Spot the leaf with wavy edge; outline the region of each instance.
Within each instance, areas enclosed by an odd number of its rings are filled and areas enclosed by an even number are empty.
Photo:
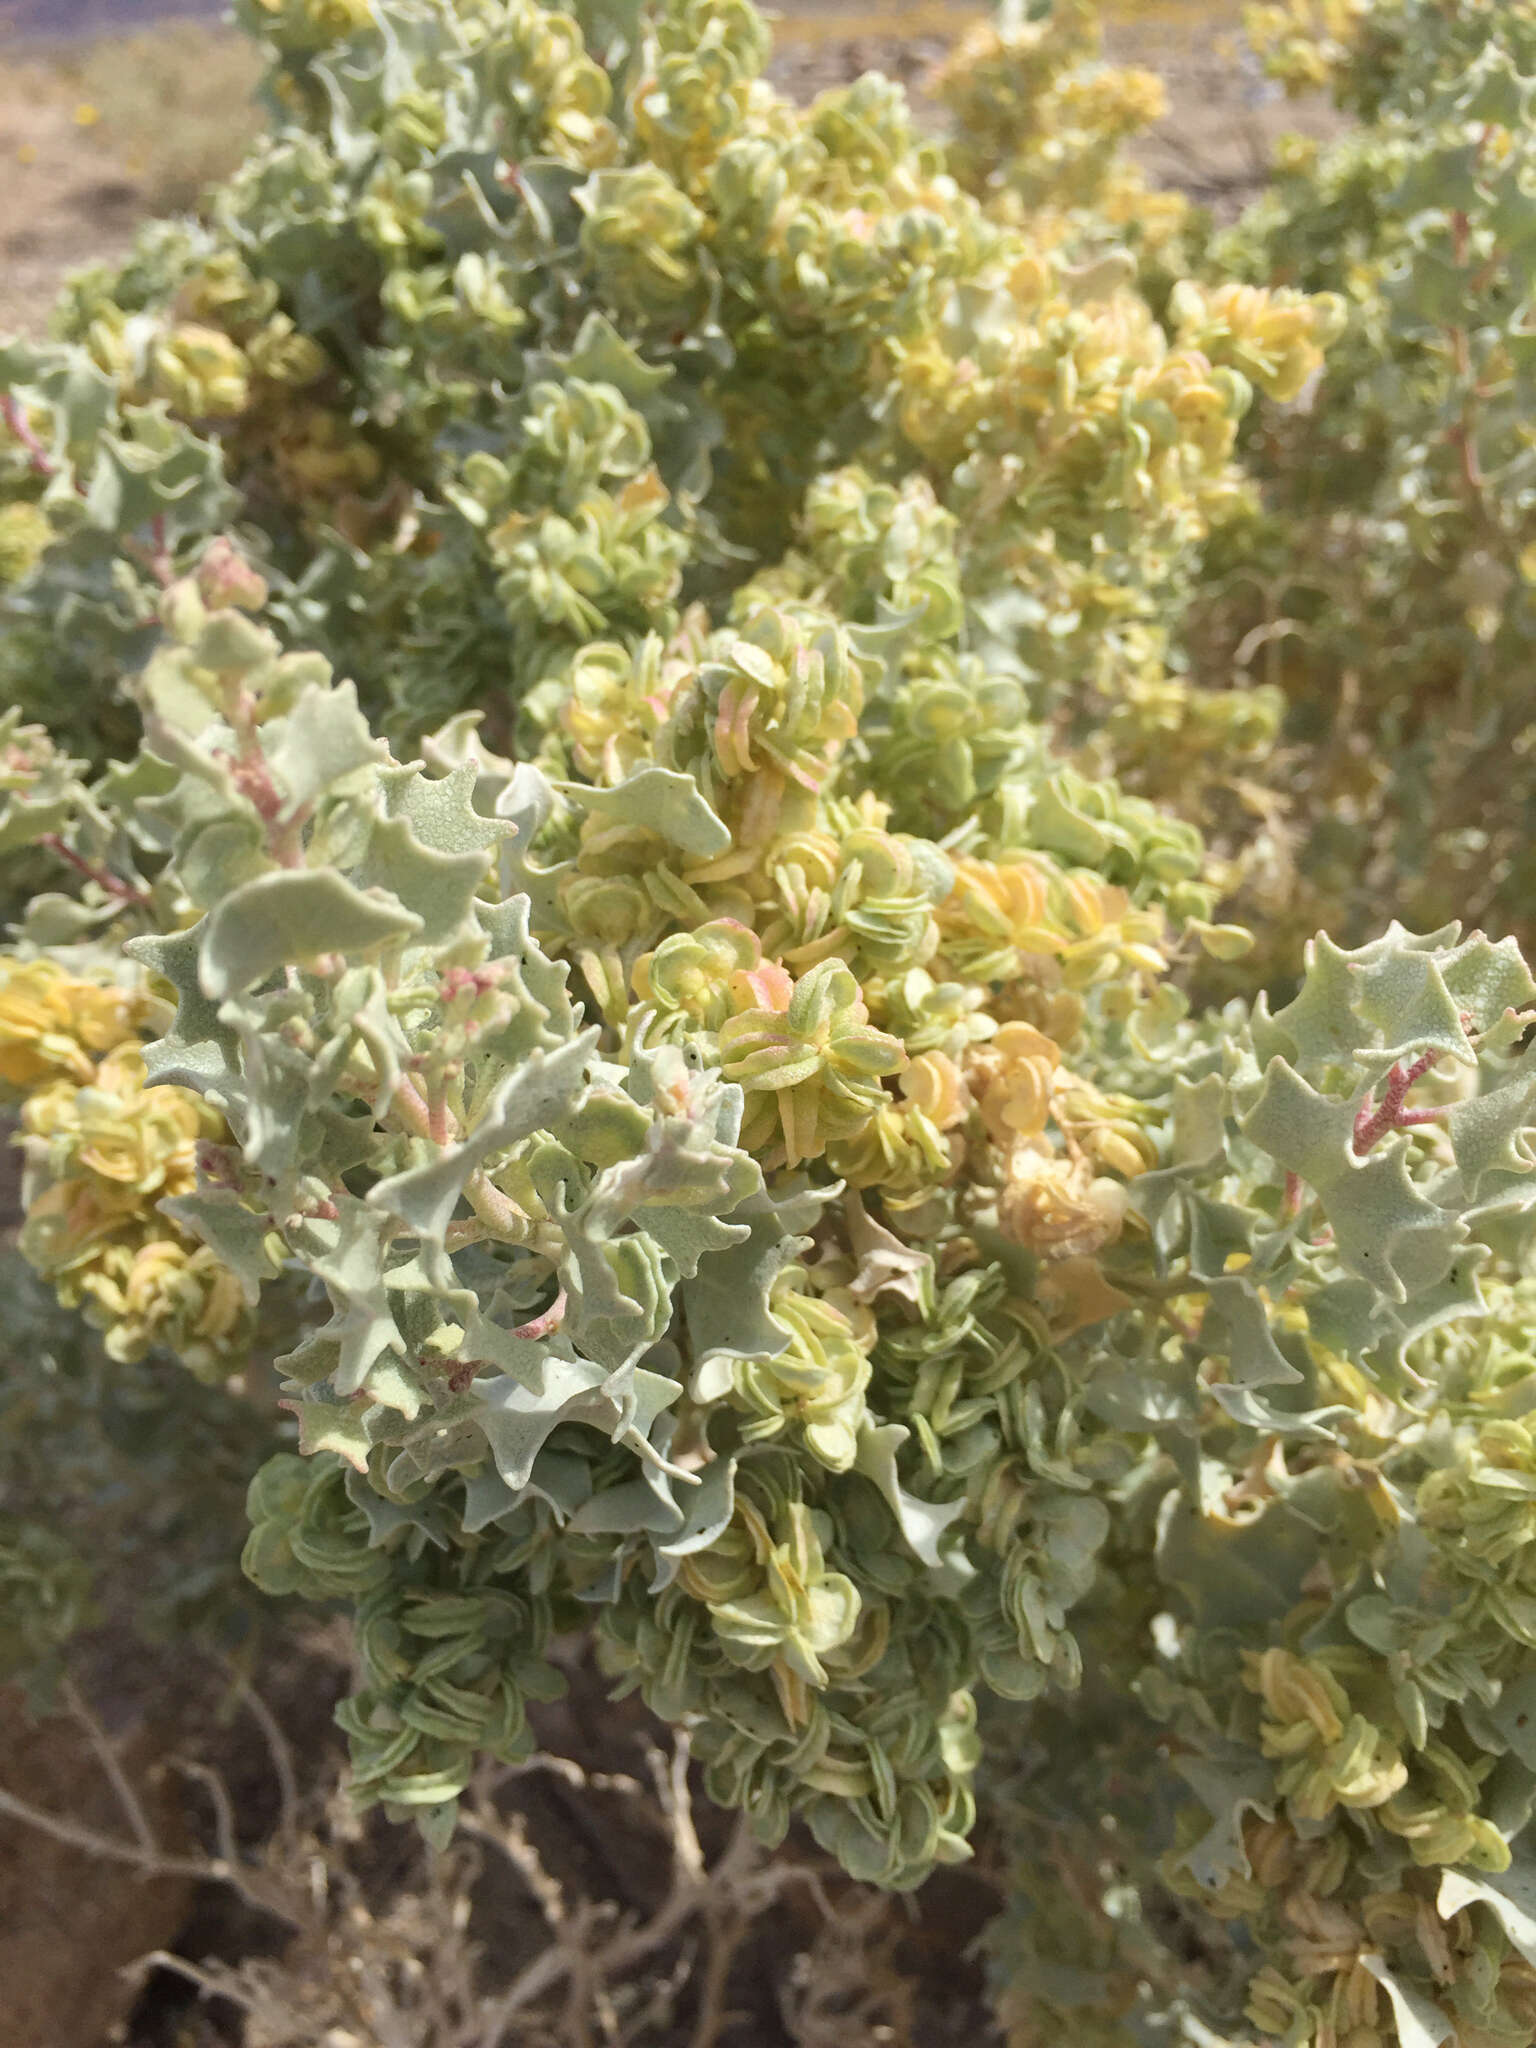
[[[329,954],[356,960],[421,932],[422,919],[389,898],[363,892],[334,869],[306,871],[274,870],[242,885],[209,913],[202,935],[198,977],[204,993],[216,1003],[257,987],[284,965],[312,966]]]
[[[707,860],[731,849],[731,832],[704,798],[692,775],[651,764],[631,773],[622,783],[606,788],[574,783],[556,784],[559,793],[580,810],[613,823],[648,830],[695,860]]]
[[[732,1212],[732,1223],[746,1232],[736,1244],[718,1250],[680,1290],[691,1345],[696,1359],[776,1357],[788,1346],[789,1336],[768,1310],[775,1276],[808,1249],[810,1229],[838,1189],[793,1187],[779,1194],[760,1191],[744,1198]]]
[[[273,1216],[255,1213],[234,1190],[209,1185],[185,1196],[167,1199],[159,1204],[160,1211],[180,1224],[191,1236],[210,1247],[240,1282],[243,1297],[250,1306],[256,1306],[262,1287],[273,1278],[277,1269],[272,1256]]]
[[[464,1195],[465,1183],[495,1154],[505,1151],[561,1114],[581,1083],[598,1041],[595,1027],[551,1051],[536,1048],[499,1079],[472,1132],[457,1143],[438,1149],[426,1162],[380,1181],[368,1192],[367,1203],[420,1238],[440,1242]]]
[[[676,1381],[638,1369],[633,1375],[631,1398],[618,1403],[607,1392],[608,1374],[583,1359],[547,1359],[543,1386],[537,1394],[513,1378],[480,1380],[475,1383],[476,1405],[472,1419],[489,1444],[497,1470],[514,1493],[527,1485],[539,1451],[552,1431],[563,1422],[582,1422],[625,1445],[645,1461],[666,1467],[666,1460],[651,1446],[650,1435],[656,1420],[683,1391]],[[694,1476],[677,1468],[665,1467],[686,1482]]]
[[[1361,1964],[1385,1991],[1392,2008],[1401,2048],[1437,2048],[1452,2037],[1455,2031],[1452,2022],[1430,1999],[1395,1975],[1381,1955],[1363,1954]]]
[[[332,1319],[309,1341],[336,1348],[336,1363],[327,1377],[337,1393],[349,1396],[368,1389],[373,1366],[390,1354],[403,1358],[406,1349],[383,1280],[386,1247],[393,1233],[393,1220],[355,1197],[342,1193],[336,1199],[336,1219],[309,1219],[295,1236],[310,1271],[325,1287],[333,1305]],[[280,1370],[291,1365],[288,1358],[277,1361]],[[409,1397],[419,1407],[419,1394]]]
[[[901,1485],[897,1469],[898,1454],[911,1437],[911,1431],[901,1423],[874,1424],[866,1421],[860,1428],[854,1470],[877,1486],[896,1519],[902,1538],[914,1555],[937,1576],[937,1588],[954,1594],[974,1574],[974,1568],[957,1548],[940,1549],[942,1537],[964,1514],[964,1500],[944,1504],[928,1502],[908,1493]]]
[[[1248,1756],[1232,1744],[1223,1754],[1175,1757],[1174,1768],[1195,1793],[1211,1819],[1209,1829],[1176,1859],[1203,1885],[1218,1889],[1231,1876],[1249,1872],[1241,1825],[1249,1812],[1264,1820],[1274,1819],[1275,1807],[1272,1766]]]
[[[1466,1223],[1428,1198],[1409,1177],[1407,1139],[1391,1137],[1362,1157],[1353,1148],[1358,1103],[1331,1101],[1318,1092],[1278,1057],[1269,1066],[1257,1100],[1239,1122],[1245,1136],[1315,1190],[1334,1232],[1340,1260],[1393,1302],[1442,1280],[1468,1235]]]

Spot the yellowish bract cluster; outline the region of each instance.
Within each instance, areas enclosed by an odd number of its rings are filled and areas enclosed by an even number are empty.
[[[140,1038],[156,1007],[147,996],[119,985],[70,975],[50,960],[0,960],[0,1082],[21,1097],[20,1124],[27,1160],[27,1198],[21,1245],[29,1260],[54,1286],[65,1306],[80,1307],[104,1333],[110,1355],[129,1361],[162,1344],[207,1377],[236,1370],[251,1328],[240,1284],[213,1251],[190,1237],[157,1206],[196,1187],[198,1144],[228,1141],[223,1119],[200,1096],[179,1087],[147,1087]]]

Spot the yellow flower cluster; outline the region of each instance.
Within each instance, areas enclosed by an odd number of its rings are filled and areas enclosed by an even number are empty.
[[[935,88],[951,113],[955,133],[948,152],[952,168],[971,190],[1009,190],[1031,204],[1062,207],[1093,205],[1118,145],[1164,115],[1166,104],[1162,81],[1153,73],[1098,64],[1102,35],[1097,9],[1082,0],[1065,0],[1035,20],[1008,22],[1001,18],[978,21],[961,37],[938,75]]]
[[[294,51],[314,51],[345,40],[371,24],[375,18],[372,0],[245,0],[257,31],[272,36],[283,48]]]
[[[782,966],[770,963],[744,980],[748,1004],[725,1022],[718,1033],[723,1075],[744,1088],[748,1102],[740,1142],[756,1156],[794,1167],[819,1156],[831,1141],[855,1137],[883,1105],[882,1079],[900,1071],[906,1059],[899,1041],[871,1026],[868,1009],[854,975],[842,961],[829,958],[796,982]]]
[[[157,1210],[161,1200],[191,1193],[196,1184],[196,1146],[229,1138],[222,1119],[200,1096],[179,1087],[147,1085],[139,1034],[153,1004],[123,987],[69,975],[52,960],[0,960],[0,1081],[21,1096],[21,1139],[27,1159],[22,1251],[68,1307],[80,1307],[104,1333],[109,1355],[131,1361],[158,1344],[172,1349],[199,1375],[232,1371],[249,1332],[249,1315],[239,1283],[222,1261]]]
[[[1244,8],[1243,19],[1247,37],[1264,62],[1265,69],[1294,95],[1327,88],[1370,14],[1372,0],[1266,0]]]
[[[42,507],[23,499],[0,506],[0,586],[20,582],[32,573],[53,538],[52,524]]]
[[[501,69],[495,85],[512,119],[505,146],[515,153],[548,156],[589,170],[614,161],[621,149],[618,133],[609,117],[612,91],[608,73],[587,53],[579,26],[568,14],[520,0],[496,24]]]
[[[132,1037],[144,1015],[143,998],[114,984],[86,981],[67,976],[54,962],[43,958],[25,962],[8,955],[0,960],[0,1081],[10,1089],[27,1092],[61,1080],[84,1084],[94,1077],[97,1059]]]
[[[266,455],[285,490],[316,519],[332,518],[340,525],[340,508],[379,489],[385,470],[378,452],[363,434],[344,414],[316,404],[292,404],[272,414],[270,429],[252,422],[252,433],[261,437]]]
[[[955,1181],[973,1145],[979,1185],[999,1188],[999,1219],[1006,1232],[1053,1261],[1086,1256],[1117,1236],[1126,1211],[1124,1184],[1156,1162],[1157,1148],[1137,1105],[1104,1096],[1063,1065],[1061,1048],[1081,1022],[1081,991],[1107,978],[1156,980],[1165,965],[1162,915],[1132,907],[1124,890],[1089,872],[1061,870],[1043,854],[997,863],[962,855],[925,894],[906,840],[861,823],[840,842],[833,834],[786,834],[738,882],[740,916],[717,916],[670,936],[635,960],[628,979],[655,1038],[715,1037],[726,1077],[747,1091],[743,1142],[760,1155],[794,1166],[820,1157],[854,1188],[878,1188],[897,1209]],[[600,903],[610,907],[618,940],[655,910],[638,880],[576,876],[563,901],[594,920]]]
[[[141,385],[126,388],[131,403],[162,399],[172,411],[186,419],[234,419],[246,410],[250,399],[249,363],[243,351],[219,329],[188,322],[176,325],[151,345]]]
[[[669,643],[652,633],[634,653],[616,642],[592,642],[580,649],[569,671],[568,693],[558,714],[578,768],[597,783],[613,787],[650,756],[673,696],[689,672],[689,654],[699,637],[700,621],[696,613],[685,617],[677,635]]]
[[[1193,1812],[1179,1828],[1179,1847],[1158,1866],[1164,1883],[1220,1921],[1257,1920],[1273,1933],[1269,1950],[1285,1959],[1262,1966],[1248,1985],[1246,2015],[1264,2037],[1305,2042],[1312,2048],[1391,2048],[1397,2040],[1379,1978],[1369,1966],[1386,1955],[1415,1957],[1422,1976],[1455,1996],[1458,2007],[1487,2015],[1488,2031],[1470,2020],[1456,2038],[1481,2048],[1527,2039],[1536,2029],[1536,1969],[1507,1944],[1491,1949],[1474,1913],[1441,1913],[1432,1888],[1378,1889],[1358,1872],[1356,1844],[1343,1826],[1248,1816],[1241,1826],[1242,1859],[1215,1884],[1201,1885],[1192,1878],[1185,1857],[1202,1823]],[[1335,1739],[1339,1698],[1316,1662],[1276,1649],[1250,1664],[1250,1682],[1265,1685],[1293,1730],[1311,1730],[1306,1742]],[[1266,1721],[1266,1741],[1285,1739]],[[1391,1826],[1391,1805],[1380,1812]]]
[[[1200,351],[1214,363],[1236,369],[1271,397],[1282,402],[1293,401],[1322,369],[1325,351],[1343,332],[1348,317],[1345,301],[1334,293],[1305,294],[1285,288],[1262,288],[1230,282],[1208,289],[1186,279],[1174,287],[1168,310],[1180,344]]]
[[[1281,1760],[1276,1783],[1289,1815],[1304,1825],[1325,1821],[1339,1808],[1373,1811],[1386,1829],[1404,1840],[1415,1863],[1426,1867],[1462,1864],[1497,1872],[1510,1866],[1510,1850],[1497,1826],[1479,1812],[1482,1790],[1496,1760],[1484,1753],[1469,1761],[1425,1728],[1407,1729],[1398,1722],[1381,1662],[1361,1647],[1322,1650],[1304,1658],[1280,1648],[1244,1653],[1246,1687],[1260,1696],[1264,1710],[1259,1739],[1265,1755]]]
[[[632,654],[614,642],[589,645],[574,660],[550,761],[573,760],[606,791],[649,767],[691,772],[732,834],[728,850],[698,856],[606,801],[571,823],[540,935],[571,957],[604,1016],[627,1037],[699,1046],[746,1096],[741,1143],[770,1167],[816,1163],[914,1222],[931,1199],[990,1209],[989,1222],[1062,1270],[1057,1308],[1066,1323],[1096,1320],[1119,1304],[1084,1264],[1120,1234],[1128,1209],[1124,1184],[1155,1163],[1158,1148],[1139,1105],[1106,1096],[1077,1077],[1062,1056],[1105,989],[1133,1008],[1169,964],[1167,913],[1097,872],[1038,850],[1007,852],[1028,829],[1003,815],[986,853],[948,854],[933,840],[890,829],[891,805],[868,789],[843,795],[871,669],[856,640],[821,613],[817,562],[800,569],[807,595],[766,606],[760,584],[742,591],[737,625],[712,634],[691,614],[668,641],[652,633]],[[949,531],[930,502],[861,501],[845,477],[818,498],[819,548],[841,580],[913,574]],[[773,1430],[782,1425],[784,1390],[766,1367],[736,1390]],[[838,1402],[860,1381],[840,1368]],[[1092,787],[1070,792],[1095,816]]]
[[[97,366],[120,381],[123,401],[137,406],[161,402],[177,417],[190,422],[243,419],[256,406],[315,382],[326,365],[322,349],[258,297],[253,307],[254,283],[247,277],[242,281],[226,261],[192,277],[174,307],[158,322],[131,321],[115,307],[96,308],[82,335]]]
[[[295,504],[334,523],[338,505],[378,488],[384,472],[380,457],[346,414],[305,396],[320,384],[329,363],[324,349],[279,308],[275,287],[256,278],[233,251],[212,253],[185,277],[171,302],[155,314],[129,315],[82,280],[70,327],[98,367],[118,382],[122,402],[133,406],[163,404],[178,421],[216,425],[230,436],[231,461],[268,466],[277,485]]]
[[[1099,9],[1073,1],[1032,22],[979,21],[960,38],[934,83],[954,122],[947,164],[966,189],[982,200],[990,219],[1026,230],[1037,247],[1072,249],[1107,224],[1119,229],[1144,262],[1184,268],[1175,248],[1191,212],[1183,194],[1149,188],[1142,173],[1121,155],[1125,143],[1166,117],[1164,81],[1154,72],[1102,63]]]
[[[752,85],[768,55],[768,33],[762,16],[744,0],[704,5],[673,6],[659,24],[658,62],[635,95],[635,129],[646,153],[686,190],[701,191],[711,165],[741,125]]]
[[[1233,496],[1229,459],[1247,394],[1241,380],[1193,346],[1170,348],[1143,299],[1107,277],[1085,301],[1055,265],[1031,256],[1017,261],[998,293],[999,318],[956,354],[941,326],[898,352],[897,382],[902,430],[927,459],[947,467],[964,461],[975,510],[1000,521],[996,547],[1029,567],[1034,585],[1050,588],[1049,560],[1057,560],[1064,611],[1089,597],[1100,616],[1135,606],[1136,592],[1105,581],[1085,544],[1085,563],[1072,560],[1102,504],[1132,501],[1147,515],[1150,546],[1200,537]]]
[[[944,957],[956,972],[973,981],[1006,983],[1031,982],[1080,989],[1127,970],[1155,976],[1164,971],[1163,922],[1159,913],[1134,909],[1124,890],[1088,872],[1064,872],[1040,854],[999,863],[965,856],[955,862],[955,887],[937,913]]]
[[[1164,801],[1177,800],[1183,816],[1199,815],[1201,796],[1208,787],[1223,788],[1235,765],[1262,760],[1278,738],[1286,705],[1280,686],[1268,683],[1249,689],[1217,690],[1202,688],[1152,662],[1143,672],[1130,675],[1106,722],[1106,745],[1122,776],[1134,776],[1138,791]]]
[[[1295,1818],[1310,1823],[1326,1819],[1336,1806],[1367,1810],[1384,1806],[1407,1782],[1408,1770],[1398,1746],[1363,1714],[1353,1710],[1348,1692],[1322,1656],[1304,1659],[1276,1647],[1259,1654],[1247,1653],[1245,1684],[1261,1698],[1266,1714],[1260,1729],[1263,1754],[1284,1760],[1277,1784]]]

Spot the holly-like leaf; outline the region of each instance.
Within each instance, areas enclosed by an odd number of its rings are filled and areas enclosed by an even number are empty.
[[[366,894],[333,870],[275,870],[243,885],[212,910],[203,926],[198,976],[203,993],[215,1003],[257,987],[285,965],[312,967],[328,956],[357,961],[423,929],[420,918],[388,898]]]
[[[732,843],[729,829],[708,804],[691,774],[653,765],[639,769],[611,789],[573,783],[559,785],[562,795],[587,813],[624,826],[645,828],[695,860],[707,860],[727,851]]]

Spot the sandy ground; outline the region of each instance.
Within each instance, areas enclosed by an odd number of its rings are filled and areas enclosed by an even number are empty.
[[[143,210],[141,186],[74,119],[78,102],[30,69],[0,74],[0,331],[40,332],[49,302],[64,274],[124,249]]]

